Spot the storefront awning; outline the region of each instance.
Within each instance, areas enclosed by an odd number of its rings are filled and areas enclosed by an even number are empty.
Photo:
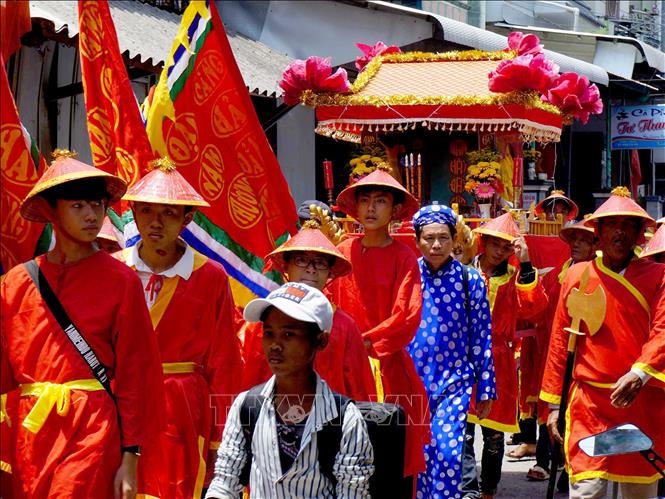
[[[376,58],[360,75],[348,93],[333,94],[305,92],[302,100],[304,104],[315,107],[318,124],[316,133],[352,142],[360,142],[363,135],[399,131],[421,127],[433,130],[466,131],[519,132],[523,141],[555,142],[560,140],[562,117],[558,109],[541,101],[535,92],[492,93],[488,88],[488,75],[507,56],[505,52],[468,51],[437,54],[427,53],[403,53]]]

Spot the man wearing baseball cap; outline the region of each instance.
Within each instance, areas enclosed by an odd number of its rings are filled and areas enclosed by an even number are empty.
[[[665,428],[662,423],[665,418],[665,266],[636,256],[634,250],[644,237],[644,228],[655,225],[655,221],[633,200],[625,186],[612,190],[612,195],[584,222],[595,230],[602,255],[591,261],[577,264],[570,268],[562,284],[559,305],[556,310],[540,398],[551,405],[548,428],[553,438],[565,445],[566,465],[570,477],[570,497],[600,498],[605,496],[609,481],[620,482],[621,496],[639,499],[656,497],[659,474],[644,460],[621,455],[598,458],[587,456],[578,445],[581,439],[602,432],[627,421],[636,425],[653,440],[653,451],[662,455],[665,451]],[[565,443],[557,428],[560,402],[567,354],[568,336],[572,321],[566,303],[571,294],[586,300],[594,319],[602,322],[597,331],[590,331],[587,322],[579,319],[574,322],[584,335],[578,337],[567,409]],[[599,287],[604,291],[600,303],[584,297],[596,295]]]
[[[343,417],[341,442],[333,468],[334,481],[319,466],[316,433],[338,416],[334,394],[313,368],[316,354],[326,347],[333,322],[333,308],[321,291],[303,283],[286,283],[265,298],[252,300],[244,310],[245,321],[263,323],[262,347],[274,376],[269,381],[257,388],[261,403],[249,445],[243,427],[247,423],[240,416],[245,399],[253,391],[240,393],[231,407],[215,467],[215,476],[206,495],[206,499],[238,497],[242,490],[241,473],[249,462],[249,485],[253,497],[369,497],[369,477],[373,472],[373,450],[364,420],[353,403],[347,404]]]
[[[30,262],[12,268],[2,280],[0,392],[19,389],[18,414],[0,418],[4,429],[11,424],[16,452],[11,472],[14,491],[3,491],[3,496],[34,497],[135,497],[137,484],[137,466],[141,447],[162,428],[163,399],[162,380],[157,344],[138,279],[132,271],[96,246],[95,242],[108,205],[119,200],[127,188],[123,180],[76,160],[74,152],[55,150],[54,160],[21,205],[21,215],[28,220],[40,223],[51,222],[56,240],[54,249]]]

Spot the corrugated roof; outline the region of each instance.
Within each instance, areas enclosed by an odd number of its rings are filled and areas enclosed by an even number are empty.
[[[170,50],[180,24],[180,16],[137,1],[117,0],[109,3],[111,12],[115,25],[121,51],[128,54],[128,58],[149,66],[161,67]],[[273,97],[282,93],[278,85],[283,69],[293,60],[262,43],[246,37],[225,26],[231,47],[248,90],[253,94]],[[53,31],[71,38],[78,36],[78,17],[77,2],[64,0],[32,0],[30,4],[31,18],[40,18],[53,23]]]

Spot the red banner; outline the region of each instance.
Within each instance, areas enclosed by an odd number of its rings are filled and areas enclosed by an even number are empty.
[[[79,0],[79,44],[82,76],[90,142],[94,165],[98,168],[121,177],[131,185],[142,175],[149,161],[155,158],[149,143],[141,117],[139,109],[120,51],[117,37],[107,1]]]
[[[20,48],[20,37],[25,33],[31,30],[31,22],[29,4],[28,0],[6,0],[0,2],[0,46],[2,55],[6,61],[14,52]]]
[[[297,219],[295,206],[277,160],[262,129],[228,41],[214,2],[192,1],[184,13],[180,28],[150,105],[147,128],[151,144],[161,155],[167,154],[178,166],[178,170],[212,206],[201,211],[216,225],[204,229],[259,273],[263,257],[275,247],[276,241],[295,231]]]
[[[21,124],[15,102],[9,84],[2,55],[0,53],[0,120],[1,124],[0,133],[0,179],[0,261],[5,272],[12,267],[33,257],[37,241],[43,229],[43,225],[27,221],[20,216],[19,209],[22,201],[32,188],[45,168],[45,163],[36,146]]]

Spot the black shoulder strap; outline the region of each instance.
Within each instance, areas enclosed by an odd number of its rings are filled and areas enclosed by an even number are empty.
[[[240,475],[240,483],[244,486],[249,485],[249,477],[253,458],[252,451],[252,446],[253,434],[257,423],[261,408],[266,398],[261,393],[266,383],[251,388],[246,395],[240,408],[240,422],[243,432],[245,440],[245,448],[247,459]]]
[[[463,283],[465,298],[465,307],[467,318],[469,332],[471,328],[470,301],[469,298],[469,269],[467,265],[462,264],[463,268]]]
[[[100,362],[95,352],[85,339],[83,335],[73,323],[38,266],[37,262],[33,259],[23,264],[25,268],[41,295],[44,301],[59,324],[66,336],[91,370],[94,376],[101,384],[108,393],[113,397],[113,393],[111,389],[110,383],[105,366]]]
[[[335,459],[340,450],[342,435],[342,427],[347,406],[352,400],[338,393],[333,392],[337,413],[337,417],[327,422],[317,434],[318,459],[321,472],[336,486],[337,481],[334,475],[333,470]]]

